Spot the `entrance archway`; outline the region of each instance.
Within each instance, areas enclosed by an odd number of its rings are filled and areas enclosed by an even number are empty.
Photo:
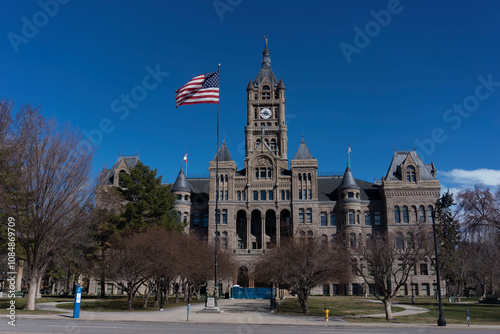
[[[249,287],[249,279],[248,268],[244,266],[243,266],[238,269],[237,284],[238,285],[241,287]]]
[[[285,209],[281,211],[280,216],[280,236],[281,240],[285,240],[284,239],[293,237],[293,223],[291,218],[290,211],[286,209]]]

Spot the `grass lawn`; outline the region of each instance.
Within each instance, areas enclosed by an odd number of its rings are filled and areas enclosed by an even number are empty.
[[[62,312],[43,310],[39,310],[29,311],[24,309],[26,305],[26,298],[15,298],[16,314],[57,314]],[[9,314],[10,311],[6,308],[10,306],[10,298],[0,298],[0,314]],[[52,302],[66,301],[70,303],[71,299],[58,297],[60,298],[44,298],[36,299],[36,304]]]
[[[369,314],[385,313],[383,304],[374,303],[362,297],[337,296],[333,297],[315,297],[313,296],[309,298],[308,306],[309,308],[309,314],[304,314],[297,299],[298,298],[285,298],[279,306],[278,311],[280,314],[295,315],[318,316],[323,316],[323,310],[326,306],[330,311],[330,317],[341,316],[370,315]],[[394,313],[405,309],[393,306],[392,309]]]
[[[447,324],[467,324],[466,319],[466,310],[469,309],[470,317],[470,323],[477,325],[500,325],[500,305],[492,305],[478,304],[477,299],[473,300],[462,298],[462,303],[450,303],[443,301],[443,314]],[[439,316],[438,303],[434,298],[417,298],[414,306],[430,309],[430,312],[414,315],[397,317],[391,322],[398,323],[417,323],[436,324]],[[350,322],[376,322],[380,323],[388,322],[383,318],[347,318],[346,320]],[[411,304],[410,298],[396,298],[395,303]],[[471,303],[463,303],[471,301]]]
[[[122,297],[118,299],[117,298],[100,300],[89,301],[82,300],[81,305],[81,311],[106,312],[127,311],[127,298]],[[143,309],[143,302],[142,298],[136,298],[133,303],[134,310],[131,312],[140,311],[154,311],[158,310],[158,307],[153,307],[154,298],[150,298],[148,301],[148,307]],[[179,302],[180,303],[175,303],[175,297],[169,297],[169,304],[163,303],[163,309],[184,306],[188,303],[183,302],[182,297]],[[73,303],[67,303],[63,304],[60,304],[56,307],[64,309],[73,309]],[[194,299],[190,302],[193,304],[203,302],[203,301]]]

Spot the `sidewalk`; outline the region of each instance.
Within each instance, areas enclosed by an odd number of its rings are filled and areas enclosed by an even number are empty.
[[[204,303],[191,305],[189,317],[189,323],[204,324],[202,323],[235,324],[255,327],[263,325],[305,325],[349,327],[393,327],[410,328],[436,327],[435,325],[417,324],[373,323],[350,323],[340,317],[332,317],[329,322],[325,322],[323,317],[307,316],[294,316],[271,313],[269,309],[269,300],[256,300],[224,299],[219,301],[219,306],[223,313],[210,313],[200,312],[204,307]],[[81,311],[80,320],[107,321],[161,322],[170,323],[187,323],[187,307],[176,307],[162,311],[114,312],[97,312]],[[57,308],[54,303],[45,303],[36,305],[40,309],[62,311],[66,313],[53,315],[19,315],[20,318],[62,320],[72,319],[73,312]],[[419,308],[408,305],[398,304],[398,306],[406,308],[406,311],[394,312],[395,316],[421,313],[429,311],[427,309]],[[469,328],[483,328],[500,329],[500,326],[473,326]],[[463,328],[468,326],[450,325],[446,328]],[[385,317],[385,314],[376,314],[369,317]]]

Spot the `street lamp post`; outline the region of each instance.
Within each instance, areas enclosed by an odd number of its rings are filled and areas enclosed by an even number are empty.
[[[432,224],[433,228],[434,242],[435,254],[435,258],[437,285],[437,292],[439,308],[439,316],[437,324],[439,326],[446,326],[446,320],[444,319],[442,307],[441,291],[440,276],[439,258],[438,256],[437,239],[436,232],[435,219],[433,219]],[[442,207],[441,210],[445,215],[447,211],[447,207]],[[434,218],[437,217],[435,213]]]
[[[411,303],[414,304],[415,302],[414,290],[413,277],[410,278],[411,290]]]
[[[163,276],[161,277],[160,288],[160,311],[163,311],[163,301],[164,285],[165,277]]]

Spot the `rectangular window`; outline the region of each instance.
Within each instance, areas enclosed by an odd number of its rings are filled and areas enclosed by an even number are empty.
[[[220,191],[220,200],[222,201],[224,199],[223,195],[223,191]]]
[[[429,286],[429,284],[427,283],[422,283],[422,294],[428,296],[430,295]]]
[[[381,218],[380,213],[379,211],[375,211],[374,214],[374,225],[381,225]]]
[[[290,191],[288,190],[287,189],[285,193],[286,197],[286,200],[289,200],[290,198]]]
[[[227,224],[227,209],[223,209],[222,212],[222,224],[228,225]]]
[[[246,191],[242,191],[242,201],[246,201]]]
[[[255,168],[255,178],[258,179],[259,177],[259,169],[257,168]]]
[[[241,201],[241,191],[237,191],[237,201]]]
[[[194,227],[198,227],[200,223],[200,218],[199,214],[194,214],[193,219],[193,225]]]
[[[337,226],[337,219],[335,211],[331,211],[330,214],[330,226]]]
[[[206,213],[204,213],[202,219],[202,227],[208,227],[208,214]]]
[[[271,168],[268,168],[267,171],[267,178],[271,178],[272,176],[271,172]]]
[[[308,191],[308,198],[311,199],[312,199],[312,191],[310,188]]]
[[[348,211],[349,217],[349,224],[355,224],[354,211],[355,210],[350,210]]]
[[[227,202],[228,198],[228,191],[226,190],[224,195],[226,196],[224,198]]]
[[[177,213],[177,217],[176,218],[177,222],[180,222],[181,218],[181,214],[182,214],[179,210]]]
[[[187,212],[184,212],[183,217],[183,222],[186,223],[187,222],[188,214]]]
[[[217,210],[216,212],[215,219],[216,221],[216,225],[219,225],[220,223],[220,210]]]
[[[112,283],[108,283],[107,285],[106,283],[106,294],[111,295],[113,294],[113,289],[114,285]]]
[[[253,193],[253,200],[256,201],[258,200],[258,191],[254,190]]]
[[[299,211],[299,223],[304,223],[304,219],[305,217],[304,213],[304,209],[302,208],[300,208]]]
[[[268,193],[268,198],[270,201],[274,200],[274,194],[272,190],[269,190]]]
[[[285,200],[285,191],[283,190],[281,190],[281,200]]]
[[[303,199],[302,198],[302,190],[299,190],[298,195],[299,200]]]
[[[266,168],[262,167],[261,169],[260,167],[260,178],[264,179],[265,177],[266,179]]]
[[[325,212],[321,212],[320,216],[321,220],[321,226],[327,226],[327,213]]]
[[[426,263],[422,263],[421,265],[420,263],[420,275],[428,275],[427,263],[426,265]]]
[[[307,223],[312,223],[312,210],[313,209],[309,208],[307,210]]]
[[[261,190],[260,193],[260,199],[261,201],[265,201],[266,199],[266,192],[265,190]]]
[[[408,295],[407,285],[405,284],[400,287],[400,291],[399,292],[401,296],[405,296]]]
[[[307,193],[305,189],[303,191],[303,198],[306,199],[307,199]]]
[[[436,275],[435,260],[436,259],[432,259],[431,262],[430,267],[430,271],[431,275]]]
[[[369,225],[373,224],[371,222],[371,215],[369,211],[365,211],[364,214],[365,225]]]

